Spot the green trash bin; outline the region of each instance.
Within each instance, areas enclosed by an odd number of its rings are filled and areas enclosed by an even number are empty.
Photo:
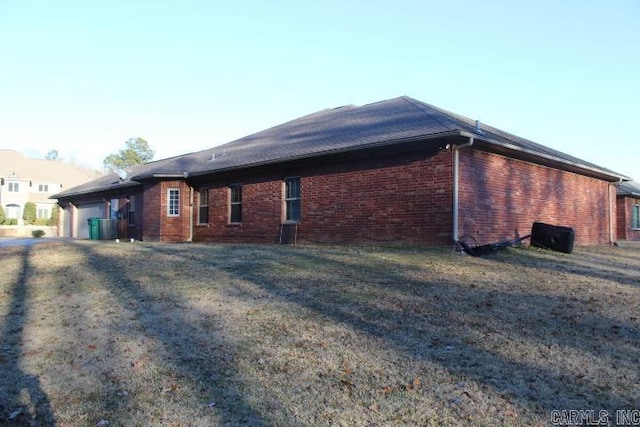
[[[99,240],[100,238],[100,218],[96,217],[93,217],[88,219],[89,231],[89,236],[90,240]]]

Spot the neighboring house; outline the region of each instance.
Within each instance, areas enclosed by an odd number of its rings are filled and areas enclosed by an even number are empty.
[[[618,239],[623,240],[636,241],[640,240],[640,183],[632,181],[628,182],[624,182],[618,187],[617,196],[617,233]]]
[[[55,193],[96,178],[99,174],[93,171],[56,160],[30,159],[15,150],[0,149],[0,204],[3,208],[7,218],[14,219],[21,225],[25,203],[31,202],[35,204],[37,218],[45,220],[51,218],[52,212],[55,207],[56,200],[49,198]]]
[[[131,170],[125,179],[112,175],[57,194],[64,211],[66,234],[79,237],[85,234],[87,216],[96,214],[106,219],[112,211],[121,219],[121,237],[134,237],[152,241],[255,242],[300,242],[447,245],[462,237],[484,243],[528,235],[534,220],[576,228],[576,245],[609,244],[615,240],[616,224],[615,206],[616,184],[629,177],[406,96],[358,107],[351,105],[314,113],[214,148],[143,165]]]

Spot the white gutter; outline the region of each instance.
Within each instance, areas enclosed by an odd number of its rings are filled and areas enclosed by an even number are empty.
[[[467,148],[472,146],[474,142],[474,137],[470,135],[469,138],[469,142],[461,145],[455,146],[453,150],[454,159],[453,172],[453,237],[454,244],[459,240],[458,230],[459,226],[459,150],[463,148]]]
[[[613,203],[611,195],[611,190],[612,184],[615,185],[615,183],[608,183],[607,189],[608,209],[608,227],[609,225],[608,235],[609,245],[613,245],[615,242],[613,226],[613,218],[614,212]]]
[[[616,183],[608,183],[607,192],[608,190],[609,213],[608,211],[609,227],[609,245],[617,245],[617,230],[614,229],[613,225],[614,217],[617,222],[617,205],[616,207],[617,200],[617,196],[612,197],[611,192],[611,188],[613,185],[616,189],[617,194],[617,188],[624,182],[622,178]]]

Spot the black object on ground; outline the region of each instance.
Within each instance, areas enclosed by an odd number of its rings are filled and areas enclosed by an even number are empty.
[[[573,228],[569,227],[552,225],[538,222],[534,222],[532,229],[531,240],[531,245],[535,247],[547,249],[567,253],[572,253],[575,237],[575,232]]]
[[[481,245],[479,245],[472,247],[467,244],[462,240],[458,240],[457,243],[462,247],[463,251],[469,255],[477,257],[492,254],[507,248],[521,242],[523,240],[532,236],[528,235],[523,237],[522,237],[511,240],[496,243]]]
[[[575,232],[573,228],[569,227],[551,225],[534,221],[531,234],[511,240],[482,245],[470,246],[462,240],[458,240],[457,243],[466,254],[477,257],[495,253],[519,243],[524,239],[531,238],[531,246],[546,249],[567,253],[571,253],[573,249],[573,245],[575,238]]]

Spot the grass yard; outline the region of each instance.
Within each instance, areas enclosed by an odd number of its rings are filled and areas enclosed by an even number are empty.
[[[404,425],[443,426],[550,425],[551,410],[607,410],[613,422],[616,409],[640,409],[640,245],[629,244],[610,248],[579,248],[571,255],[527,249],[513,249],[479,260],[443,249],[301,246],[242,246],[61,241],[40,243],[28,248],[0,247],[0,424],[79,426],[201,426],[224,425],[369,426]]]

